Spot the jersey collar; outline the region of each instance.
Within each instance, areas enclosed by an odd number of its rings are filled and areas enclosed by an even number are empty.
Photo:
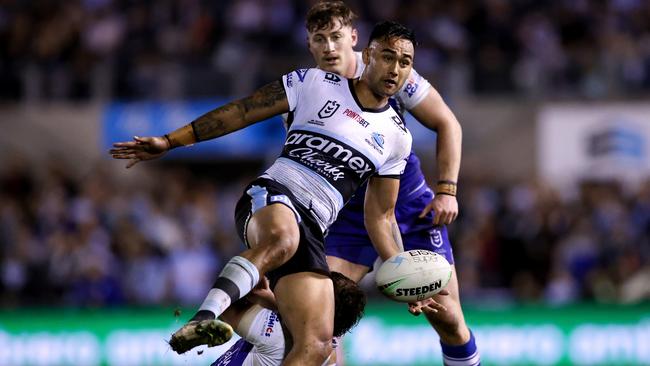
[[[357,96],[355,91],[353,81],[356,79],[348,79],[348,84],[350,92],[354,99],[357,105],[362,111],[367,112],[376,113],[380,113],[385,111],[390,108],[390,107],[389,103],[386,103],[386,105],[380,108],[367,108],[362,105]]]

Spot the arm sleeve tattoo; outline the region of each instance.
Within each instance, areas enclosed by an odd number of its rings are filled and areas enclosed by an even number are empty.
[[[191,123],[197,141],[204,141],[224,135],[242,128],[253,122],[256,122],[262,119],[256,119],[257,116],[262,114],[264,110],[274,107],[279,102],[286,99],[286,94],[281,80],[277,80],[266,85],[256,91],[250,96],[227,104],[209,112],[199,117]]]

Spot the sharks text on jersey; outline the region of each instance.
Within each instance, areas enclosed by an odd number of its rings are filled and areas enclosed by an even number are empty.
[[[374,172],[375,168],[374,164],[362,154],[355,149],[339,141],[327,136],[312,132],[299,130],[295,130],[290,132],[285,144],[283,155],[293,160],[309,166],[323,176],[335,182],[346,177],[346,172],[351,172],[357,175],[356,179],[364,181],[367,178]]]

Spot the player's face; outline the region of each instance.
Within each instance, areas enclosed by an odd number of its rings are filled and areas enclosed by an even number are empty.
[[[323,70],[335,73],[348,78],[354,77],[354,75],[356,60],[353,47],[357,44],[357,31],[349,26],[343,26],[338,18],[333,20],[332,24],[327,28],[308,33],[308,47],[318,67]],[[352,73],[352,75],[346,75],[346,73]]]
[[[363,51],[363,59],[367,66],[365,71],[367,74],[367,80],[372,91],[379,95],[386,96],[391,96],[397,93],[403,86],[411,71],[413,66],[414,48],[412,42],[408,40],[395,38],[374,41]]]

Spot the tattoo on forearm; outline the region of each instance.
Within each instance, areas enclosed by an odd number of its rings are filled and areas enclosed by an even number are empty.
[[[394,240],[397,245],[399,250],[402,251],[404,250],[404,246],[402,240],[401,233],[397,224],[398,223],[392,223],[391,226],[391,230],[393,237]]]
[[[237,129],[244,125],[247,120],[247,114],[257,109],[273,107],[277,102],[287,98],[281,81],[277,80],[266,85],[257,90],[253,95],[227,104],[221,107],[207,113],[192,122],[194,132],[198,141],[206,140],[221,136]]]
[[[235,102],[232,102],[205,114],[201,116],[191,123],[197,140],[198,141],[202,141],[221,136],[226,133],[226,129],[224,119],[232,110],[235,106]]]

